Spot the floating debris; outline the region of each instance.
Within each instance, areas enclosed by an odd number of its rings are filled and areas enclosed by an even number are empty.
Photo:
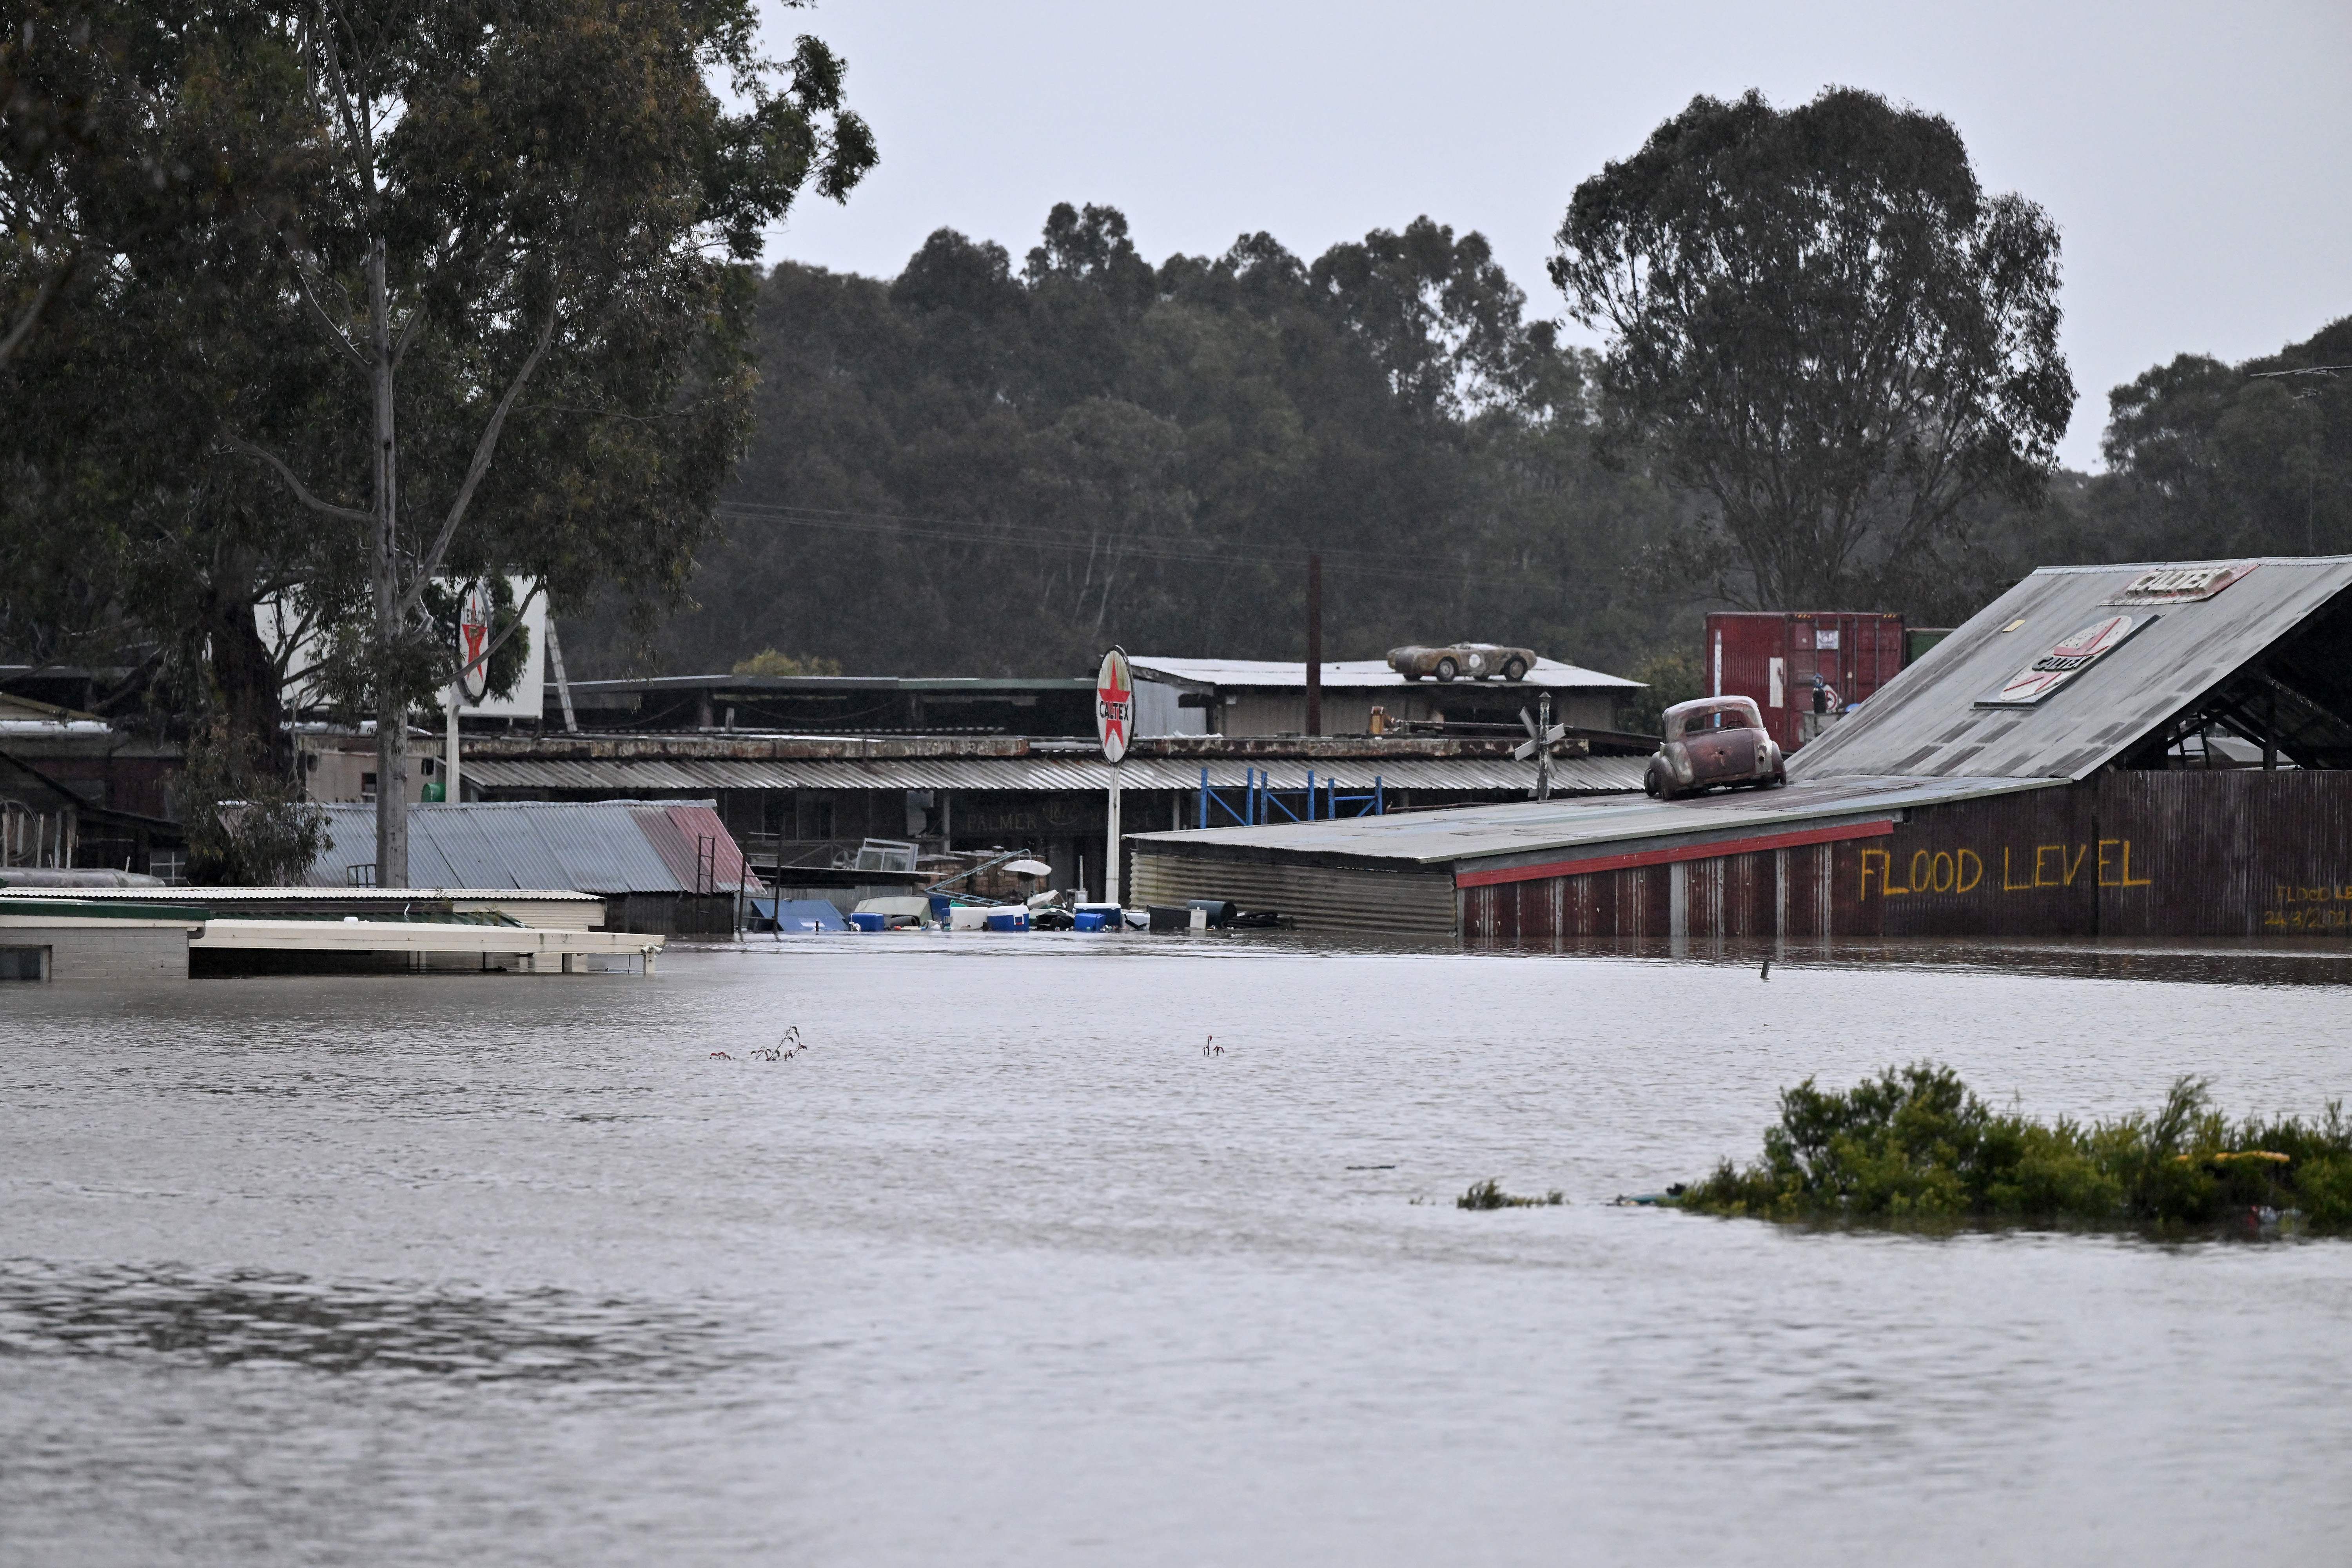
[[[1491,1210],[1514,1207],[1555,1206],[1564,1204],[1564,1193],[1557,1188],[1541,1196],[1517,1195],[1507,1193],[1500,1188],[1498,1178],[1491,1178],[1473,1185],[1456,1200],[1456,1207],[1467,1210]]]
[[[796,1025],[788,1028],[776,1046],[757,1048],[748,1053],[751,1059],[770,1062],[778,1062],[797,1057],[806,1049]]]
[[[1619,1194],[1611,1201],[1611,1206],[1678,1206],[1688,1189],[1685,1184],[1674,1184],[1662,1192],[1631,1194]]]

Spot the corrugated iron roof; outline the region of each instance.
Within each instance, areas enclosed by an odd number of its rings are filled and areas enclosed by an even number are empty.
[[[2112,761],[2352,586],[2352,556],[2044,568],[2034,573],[1956,630],[1788,763],[1792,780],[1875,774],[1922,777],[2041,777],[2080,780]],[[2032,707],[1980,707],[1976,705],[2075,631],[2116,614],[2136,618],[2129,636]],[[2206,600],[2109,606],[2132,580],[2153,570],[2237,565],[2253,568]]]
[[[929,789],[1043,792],[1103,789],[1108,771],[1097,756],[1035,754],[1024,757],[761,760],[718,759],[467,760],[464,773],[481,787],[641,791],[741,789]],[[1388,788],[1445,790],[1524,790],[1534,783],[1535,763],[1503,758],[1334,759],[1322,763],[1244,757],[1206,760],[1130,756],[1120,767],[1123,789],[1197,790],[1205,765],[1213,788],[1244,788],[1250,768],[1272,773],[1276,788],[1301,788],[1311,765],[1318,783],[1337,776],[1342,789],[1370,788],[1376,777]],[[1587,757],[1554,760],[1554,789],[1560,794],[1612,794],[1640,790],[1646,758]]]
[[[1139,672],[1156,672],[1184,681],[1211,686],[1304,689],[1307,675],[1304,662],[1130,656],[1130,666]],[[1507,691],[1518,688],[1642,689],[1643,683],[1540,657],[1523,679],[1514,683],[1461,682],[1464,691]],[[1409,683],[1383,660],[1326,661],[1322,666],[1322,683],[1326,689],[1402,687]]]
[[[518,802],[417,805],[409,808],[409,880],[415,888],[519,889],[575,889],[597,894],[695,892],[693,837],[715,833],[719,840],[720,889],[731,891],[741,874],[740,851],[708,803],[608,801],[591,803]],[[351,867],[375,863],[373,805],[326,805],[328,840],[303,879],[310,886],[342,888]]]
[[[1661,844],[1743,837],[1782,827],[1884,819],[1911,808],[2057,785],[2053,779],[1840,778],[1791,784],[1781,789],[1717,794],[1673,802],[1643,796],[1486,805],[1384,816],[1133,836],[1141,845],[1172,844],[1200,849],[1267,850],[1344,861],[1390,861],[1425,865],[1469,862],[1500,865],[1596,845],[1634,840]]]

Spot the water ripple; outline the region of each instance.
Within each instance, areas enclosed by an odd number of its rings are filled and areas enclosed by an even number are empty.
[[[0,1260],[0,1354],[142,1358],[215,1367],[269,1363],[330,1373],[396,1373],[481,1382],[618,1380],[672,1374],[713,1362],[719,1322],[712,1317],[624,1300],[591,1298],[552,1288],[510,1292],[420,1282],[328,1280],[257,1269],[194,1270],[172,1265],[99,1265],[15,1258]]]

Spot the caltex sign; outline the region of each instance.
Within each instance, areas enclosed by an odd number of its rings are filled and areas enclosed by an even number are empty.
[[[1978,700],[1982,706],[2031,706],[2043,700],[2157,618],[2116,615],[2078,628],[2011,678],[1993,695]]]
[[[1113,763],[1120,762],[1129,751],[1133,737],[1134,689],[1128,657],[1116,647],[1103,657],[1097,680],[1097,718],[1098,737],[1106,760]]]

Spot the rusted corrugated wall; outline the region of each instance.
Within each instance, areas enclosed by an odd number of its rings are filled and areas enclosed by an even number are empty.
[[[2231,771],[2108,773],[2079,784],[1916,810],[1876,835],[1816,845],[1463,888],[1463,934],[1500,942],[1573,936],[2232,936],[2352,935],[2352,773]]]

